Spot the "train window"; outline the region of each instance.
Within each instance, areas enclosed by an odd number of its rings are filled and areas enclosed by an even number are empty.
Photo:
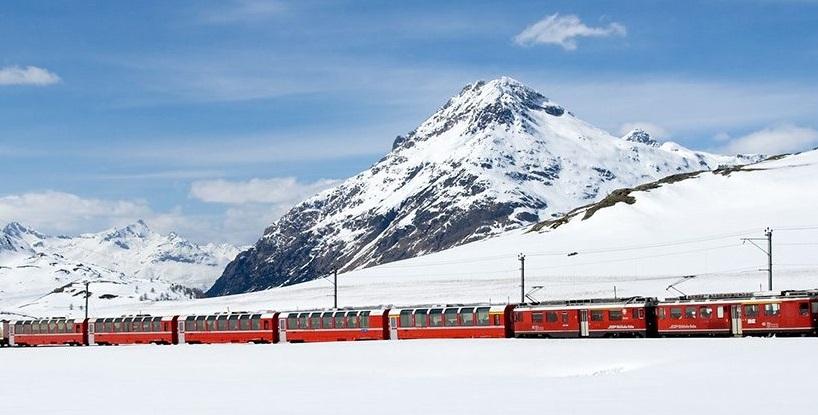
[[[569,316],[567,311],[564,311],[560,314],[562,314],[562,323],[564,324],[568,324],[569,322]]]
[[[699,314],[700,318],[704,319],[708,319],[711,318],[712,314],[712,310],[710,307],[706,306],[702,306],[700,307],[699,308]]]
[[[360,327],[363,328],[368,328],[369,326],[369,318],[370,312],[368,311],[363,311],[361,312],[360,313]]]
[[[151,322],[148,320],[150,319],[145,319],[141,324],[141,330],[144,332],[150,332],[151,330]]]
[[[445,326],[457,326],[457,311],[459,311],[455,308],[449,308],[444,310],[444,322]]]
[[[817,314],[818,314],[818,302],[813,302],[812,305],[812,313]]]
[[[109,333],[113,332],[113,322],[111,321],[107,321],[103,324],[105,324],[105,332]]]
[[[217,322],[217,327],[219,331],[226,331],[228,328],[227,321],[227,317],[226,315],[222,315],[218,317]]]
[[[304,329],[308,328],[308,314],[306,313],[302,313],[298,315],[298,317],[297,328]]]
[[[336,312],[334,316],[335,323],[335,327],[338,328],[345,328],[345,313],[343,312]]]
[[[411,319],[412,310],[401,310],[399,318],[399,327],[411,327],[412,324]]]
[[[49,323],[48,326],[49,333],[54,333],[58,332],[56,330],[57,326],[56,322],[53,322],[53,321]]]
[[[799,303],[799,314],[803,316],[805,316],[809,314],[809,303],[803,302],[805,303]]]
[[[196,317],[196,331],[205,331],[206,329],[206,316],[200,316]]]
[[[460,310],[460,318],[462,326],[474,326],[474,308],[465,308]]]
[[[490,308],[488,307],[480,307],[478,308],[477,309],[477,325],[480,326],[486,326],[490,325],[489,312]]]
[[[623,314],[621,310],[609,310],[608,312],[609,316],[609,320],[614,321],[618,321],[623,319]]]
[[[239,330],[239,324],[238,315],[231,315],[228,319],[228,328],[229,330],[234,331]]]
[[[558,321],[558,317],[557,312],[553,311],[549,311],[545,313],[546,321],[550,323],[553,323]]]
[[[312,313],[310,317],[310,328],[315,329],[320,328],[320,313]]]
[[[94,323],[94,331],[98,333],[103,332],[104,332],[104,323],[102,322],[98,322]]]
[[[32,332],[33,324],[27,324],[19,323],[15,325],[15,331],[19,334],[32,334]]]
[[[696,318],[696,307],[694,306],[689,306],[685,307],[685,318]]]
[[[357,312],[351,311],[347,313],[347,326],[350,328],[358,328],[358,321]]]
[[[661,307],[658,307],[657,310],[657,318],[660,319],[664,319],[666,315],[666,313],[665,308]]]
[[[752,304],[748,305],[745,305],[744,309],[745,313],[745,316],[749,318],[753,318],[757,317],[758,313],[758,305]]]
[[[533,312],[532,315],[532,319],[533,323],[542,323],[543,321],[543,313],[541,312]]]
[[[295,329],[298,328],[298,319],[297,315],[293,314],[289,314],[287,320],[287,328],[291,329]]]
[[[601,310],[591,310],[591,321],[602,321],[603,319],[603,311]]]
[[[333,313],[329,312],[323,314],[322,319],[322,328],[326,329],[330,329],[333,328]]]
[[[671,307],[670,312],[670,314],[671,318],[676,319],[681,319],[683,314],[682,313],[682,308],[680,307]]]
[[[260,316],[258,316],[258,317],[254,315],[251,319],[251,330],[259,330],[261,329],[260,320]]]
[[[39,324],[35,322],[33,323],[21,323],[17,330],[17,332],[24,332],[25,334],[39,334]],[[25,331],[28,331],[28,333],[25,333]]]
[[[442,314],[443,310],[441,309],[431,309],[429,313],[429,325],[432,327],[438,327],[443,326],[443,318]],[[488,320],[488,313],[486,313],[486,320]]]
[[[65,323],[62,321],[60,321],[56,323],[57,325],[57,333],[65,333]]]
[[[638,318],[638,311],[643,310],[640,308],[632,308],[631,311],[631,318],[636,319]]]
[[[239,321],[240,326],[240,330],[250,330],[250,315],[244,314],[246,315],[241,315]],[[295,326],[292,327],[295,328]]]
[[[639,308],[637,314],[639,319],[644,319],[645,317],[645,309],[641,308]]]
[[[427,324],[427,320],[426,315],[428,310],[424,309],[420,309],[415,311],[415,327],[425,327]]]
[[[780,304],[774,303],[772,304],[765,304],[765,309],[764,307],[765,315],[768,316],[778,316],[780,313]]]
[[[188,318],[185,322],[185,330],[189,332],[194,331],[196,331],[196,323],[194,319],[193,321],[193,317],[188,317]]]
[[[216,316],[207,316],[206,319],[206,327],[207,331],[215,331],[216,329]]]
[[[496,325],[500,325],[500,314],[494,314],[493,317],[493,324]]]

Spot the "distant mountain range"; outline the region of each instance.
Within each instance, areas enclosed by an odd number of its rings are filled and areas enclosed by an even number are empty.
[[[35,300],[63,303],[68,307],[81,304],[84,290],[83,281],[92,281],[94,298],[117,302],[179,299],[197,296],[209,287],[221,273],[225,266],[240,251],[236,247],[225,244],[197,245],[175,234],[163,235],[153,232],[142,220],[131,225],[101,232],[74,236],[49,236],[17,223],[10,223],[0,231],[0,306]]]
[[[724,165],[745,164],[760,160],[760,156],[723,156],[690,150],[671,142],[660,144],[645,131],[637,130],[618,138],[581,120],[560,105],[515,80],[504,78],[470,84],[412,132],[396,138],[391,152],[367,170],[299,204],[266,229],[261,239],[229,264],[207,294],[213,296],[253,291],[312,280],[335,269],[350,270],[422,255],[485,238],[561,215],[576,207],[598,201],[615,189],[633,186],[678,173],[713,169]]]

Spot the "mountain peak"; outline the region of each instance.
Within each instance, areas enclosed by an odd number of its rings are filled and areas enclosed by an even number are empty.
[[[644,144],[655,147],[659,146],[658,142],[646,131],[637,127],[622,137],[623,140],[633,142]]]
[[[538,123],[547,122],[548,118],[563,117],[567,112],[563,107],[551,101],[539,92],[510,77],[501,77],[488,81],[478,81],[465,86],[458,94],[447,101],[445,105],[421,124],[418,128],[407,135],[398,137],[393,144],[393,149],[412,147],[419,142],[428,140],[451,131],[458,135],[489,135],[501,131],[514,131],[526,134],[530,134]]]
[[[29,227],[18,222],[10,222],[4,227],[2,232],[7,235],[16,237],[20,237],[27,234],[32,235],[43,240],[45,236]]]
[[[115,228],[108,232],[107,233],[104,239],[109,240],[134,237],[142,239],[145,238],[153,233],[146,223],[141,218],[134,223],[121,228]]]

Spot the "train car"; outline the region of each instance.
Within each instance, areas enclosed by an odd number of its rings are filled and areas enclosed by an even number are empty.
[[[298,343],[307,342],[380,340],[385,340],[389,338],[388,309],[382,308],[368,308],[364,309],[353,309],[321,310],[283,313],[279,316],[279,337],[282,342]]]
[[[437,305],[395,309],[389,310],[389,338],[394,340],[401,339],[459,338],[498,338],[511,337],[511,311],[514,305]]]
[[[273,312],[259,313],[233,312],[233,313],[189,315],[179,317],[178,332],[178,340],[180,344],[253,343],[278,343],[277,322],[278,313]]]
[[[630,297],[614,299],[595,299],[545,302],[534,304],[521,304],[514,309],[513,328],[515,337],[639,337],[647,337],[655,334],[655,322],[653,310],[657,299],[642,297]]]
[[[815,334],[818,327],[818,291],[784,291],[780,293],[742,293],[697,295],[666,299],[658,304],[656,310],[659,336],[730,336],[753,335],[806,335]]]
[[[9,345],[8,338],[8,322],[4,320],[0,320],[0,347],[5,347]]]
[[[166,317],[142,315],[113,318],[103,318],[91,319],[89,323],[88,344],[95,345],[153,344],[177,344],[176,333],[177,317],[173,316]]]
[[[87,320],[78,321],[73,319],[61,318],[48,318],[46,319],[16,320],[8,322],[7,327],[8,344],[12,346],[32,346],[55,345],[88,345],[87,330]]]

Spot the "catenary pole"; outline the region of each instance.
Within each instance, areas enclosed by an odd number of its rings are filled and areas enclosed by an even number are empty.
[[[767,228],[765,234],[767,238],[768,246],[768,281],[769,291],[773,291],[773,263],[772,258],[773,258],[772,235],[772,228]]]
[[[337,272],[337,268],[333,268],[334,282],[333,280],[334,290],[334,309],[338,309],[338,291]]]
[[[84,307],[85,313],[85,318],[87,321],[89,313],[88,309],[89,305],[89,295],[90,297],[89,288],[90,282],[86,280],[85,285],[85,309]]]
[[[520,302],[525,304],[525,255],[521,253],[518,256],[521,266],[520,270],[521,274],[520,273],[521,283],[521,298]]]

